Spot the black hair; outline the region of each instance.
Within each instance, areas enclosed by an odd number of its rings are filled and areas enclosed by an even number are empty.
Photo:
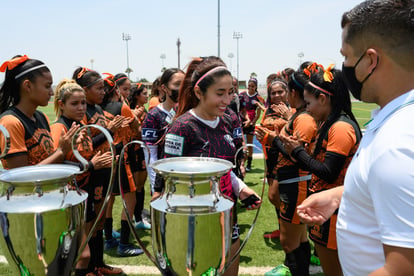
[[[33,83],[34,83],[37,78],[47,72],[50,72],[49,68],[45,66],[26,73],[21,76],[18,75],[23,72],[37,66],[44,65],[44,62],[34,59],[27,59],[27,60],[18,65],[11,70],[6,69],[4,81],[0,89],[0,114],[6,110],[11,106],[17,105],[20,101],[21,96],[20,93],[20,88],[22,84],[26,79]],[[21,57],[21,54],[13,57],[14,58]],[[16,80],[16,76],[20,76],[17,78]]]
[[[344,41],[352,46],[356,55],[363,52],[367,47],[378,46],[382,48],[399,64],[403,67],[412,70],[414,69],[413,57],[414,41],[414,5],[412,0],[369,0],[361,3],[349,11],[343,14],[341,22],[341,28],[347,27],[347,32]]]
[[[119,73],[114,76],[114,79],[117,85],[120,86],[124,84],[128,79],[128,76],[126,74],[122,73]]]
[[[131,92],[128,97],[128,99],[129,105],[131,109],[135,109],[137,105],[137,101],[136,96],[139,96],[147,87],[141,83],[137,83],[133,85],[132,84]]]
[[[330,97],[331,107],[331,113],[329,114],[327,119],[319,131],[319,135],[316,144],[314,152],[315,157],[320,151],[322,147],[323,140],[324,140],[331,126],[343,115],[347,116],[350,119],[355,122],[359,129],[359,125],[352,111],[351,102],[349,92],[344,80],[343,75],[341,71],[337,69],[332,69],[331,71],[333,78],[331,82],[324,80],[324,72],[321,70],[317,72],[312,74],[310,78],[310,82],[334,95],[330,96],[316,88],[308,83],[305,86],[305,90],[310,93],[317,97],[322,93]]]
[[[89,88],[95,84],[96,84],[98,80],[102,79],[101,75],[97,72],[93,70],[83,67],[79,67],[74,71],[72,79],[73,78],[82,88]]]
[[[167,86],[169,82],[172,78],[174,74],[179,73],[179,72],[184,74],[184,73],[181,69],[177,68],[169,68],[165,70],[160,78],[159,87],[160,87],[163,85]],[[166,95],[164,95],[162,99],[160,99],[161,102],[165,101],[165,99]]]

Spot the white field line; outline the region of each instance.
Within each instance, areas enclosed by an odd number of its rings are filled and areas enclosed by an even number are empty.
[[[134,266],[128,265],[124,265],[120,268],[122,268],[125,274],[138,274],[136,275],[145,274],[152,274],[157,275],[160,273],[158,269],[154,266],[146,266],[142,265]],[[269,271],[274,267],[268,266],[270,267],[241,267],[243,266],[239,267],[239,274],[242,275],[263,275],[268,271]],[[312,266],[311,264],[310,271],[310,275],[314,274],[321,273],[322,271],[321,267],[317,266]],[[6,264],[8,263],[5,257],[1,255],[0,256],[0,263]]]

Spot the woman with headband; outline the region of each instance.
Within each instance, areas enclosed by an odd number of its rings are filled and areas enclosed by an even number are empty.
[[[233,94],[232,76],[222,60],[216,57],[194,59],[189,65],[180,92],[177,114],[165,138],[165,157],[184,156],[200,156],[220,158],[233,162],[236,151],[236,145],[242,138],[241,133],[234,130],[234,124],[229,116],[225,113],[226,109],[232,98]],[[248,187],[231,171],[222,177],[220,183],[221,191],[236,202],[237,198],[246,199],[246,206],[250,209],[256,208],[261,204],[261,200],[253,190]],[[234,221],[231,254],[231,258],[240,246],[239,235],[239,229],[237,223],[236,209],[233,207]],[[225,271],[224,275],[237,275],[239,262],[237,257],[235,262]]]
[[[125,120],[120,115],[110,121],[105,118],[102,108],[98,105],[102,103],[104,96],[104,81],[99,73],[84,67],[78,67],[73,74],[73,79],[84,89],[85,93],[87,106],[85,115],[81,122],[85,125],[92,124],[96,124],[105,128],[113,135],[117,129],[121,127]],[[95,269],[101,273],[106,274],[117,274],[122,273],[122,269],[106,265],[103,257],[104,251],[103,232],[105,219],[105,215],[99,218],[96,232],[91,238],[88,243],[90,248],[94,248],[91,251],[90,268]],[[93,186],[95,212],[99,212],[103,203],[104,196],[106,195],[108,184],[110,177],[110,168],[104,168],[100,170],[92,171],[90,177],[90,182]],[[98,152],[105,153],[111,150],[108,143],[100,141],[99,145],[95,147],[93,153],[95,154]],[[88,131],[92,139],[99,137],[100,131],[91,127]],[[103,214],[107,213],[104,210]]]
[[[285,254],[285,259],[284,264],[278,266],[265,274],[266,276],[279,275],[297,275],[304,276],[309,275],[309,270],[311,250],[307,235],[306,225],[301,223],[295,209],[308,195],[308,185],[311,176],[308,171],[302,170],[297,162],[290,158],[285,151],[282,143],[280,143],[279,136],[299,135],[302,142],[309,144],[313,142],[316,134],[316,123],[312,117],[306,112],[306,104],[303,94],[304,86],[308,80],[307,76],[302,72],[299,71],[292,74],[289,79],[288,86],[287,99],[290,105],[295,111],[284,126],[278,132],[271,132],[264,128],[260,128],[256,129],[256,137],[273,148],[277,150],[278,160],[273,172],[276,178],[273,184],[269,189],[269,194],[278,195],[279,197],[280,211],[279,215],[280,241]],[[309,152],[309,146],[305,149]],[[277,193],[273,190],[277,187]]]
[[[121,219],[121,229],[119,245],[117,240],[112,236],[113,222],[112,213],[115,196],[122,193],[122,197],[125,202],[129,214],[133,214],[136,203],[136,197],[135,193],[136,189],[135,181],[131,167],[131,163],[135,161],[135,151],[133,145],[124,152],[122,169],[120,177],[117,170],[115,174],[115,178],[114,187],[108,205],[104,227],[105,229],[105,249],[107,250],[117,246],[117,254],[122,257],[135,256],[142,254],[143,252],[140,248],[134,245],[129,242],[130,230],[125,210],[122,210]],[[108,121],[114,120],[117,117],[122,117],[124,121],[122,125],[113,133],[114,144],[116,149],[116,154],[120,155],[123,147],[132,140],[138,138],[140,126],[140,124],[128,105],[123,101],[118,87],[113,75],[108,73],[103,74],[107,76],[104,80],[104,87],[105,95],[100,105],[104,111],[104,114]]]
[[[248,91],[240,94],[240,105],[242,117],[245,121],[243,123],[243,132],[246,136],[246,144],[253,144],[253,139],[255,126],[257,121],[260,117],[261,112],[261,108],[264,103],[264,99],[259,95],[257,90],[258,82],[256,78],[250,78],[248,82]],[[252,161],[253,151],[252,147],[249,147],[248,149],[246,170],[248,173],[251,169],[251,165]]]
[[[40,106],[47,106],[50,99],[53,94],[52,85],[52,76],[48,67],[42,62],[35,59],[31,59],[25,56],[17,56],[3,63],[0,68],[0,72],[5,72],[5,78],[0,90],[0,124],[4,126],[8,131],[10,135],[10,148],[7,154],[2,161],[4,167],[8,169],[29,165],[57,163],[63,161],[66,155],[71,149],[71,140],[74,133],[78,130],[79,126],[71,125],[69,130],[60,140],[55,151],[53,140],[50,134],[50,130],[48,118],[41,112],[36,109]],[[0,144],[2,149],[4,149],[4,139],[1,139]]]
[[[80,121],[85,117],[86,107],[86,100],[84,90],[73,80],[63,79],[57,86],[55,90],[54,105],[57,121],[51,125],[51,134],[56,146],[61,136],[68,132],[72,124],[81,125]],[[89,171],[81,175],[77,176],[76,180],[79,187],[88,192],[88,198],[86,208],[84,239],[88,235],[96,219],[96,215],[94,211],[93,200],[94,195],[93,186],[89,181],[90,172],[94,170],[98,170],[102,168],[110,168],[112,160],[110,152],[102,154],[99,152],[92,156],[94,142],[91,138],[85,135],[81,143],[78,144],[78,149],[82,156],[89,161]],[[84,250],[81,254],[75,270],[75,276],[95,275],[99,272],[93,270],[89,267],[90,253],[89,245]],[[65,162],[73,163],[75,166],[80,164],[71,151],[65,156]]]
[[[136,187],[136,203],[134,211],[134,215],[136,223],[135,226],[136,229],[151,229],[150,219],[145,215],[143,214],[145,198],[145,184],[147,177],[147,171],[145,155],[144,148],[139,145],[136,145],[135,148],[131,146],[135,151],[135,161],[131,162],[131,167],[133,164],[133,173],[135,181]],[[144,121],[148,112],[145,107],[145,105],[148,101],[148,92],[147,88],[143,83],[139,82],[132,85],[131,93],[128,98],[129,105],[131,109],[137,117],[140,122]],[[141,127],[140,129],[140,136],[141,134]],[[142,137],[139,138],[142,140]]]
[[[340,70],[332,69],[333,64],[325,70],[320,70],[316,73],[312,73],[309,81],[304,88],[304,97],[306,104],[306,109],[319,125],[315,145],[312,149],[312,154],[308,153],[307,146],[298,133],[293,133],[288,136],[280,136],[280,140],[284,143],[286,151],[293,158],[299,162],[301,168],[312,173],[309,189],[310,193],[315,193],[343,185],[346,171],[359,144],[362,135],[360,129],[351,109],[351,103],[349,93]],[[336,239],[336,227],[337,211],[322,225],[314,225],[309,228],[309,236],[314,243],[325,275],[342,275],[342,271],[339,263]]]
[[[288,88],[285,80],[279,77],[272,77],[277,74],[272,74],[267,77],[268,82],[267,91],[266,108],[264,111],[260,125],[270,131],[272,131],[278,134],[282,128],[287,122],[290,116],[290,109],[287,103],[287,92]],[[274,169],[277,163],[279,150],[264,142],[262,142],[264,155],[266,162],[266,172],[267,182],[269,186],[268,197],[270,202],[275,206],[277,216],[279,219],[279,214],[280,204],[278,187],[275,178]],[[280,234],[280,230],[275,230],[270,233],[263,234],[265,238],[279,238]]]

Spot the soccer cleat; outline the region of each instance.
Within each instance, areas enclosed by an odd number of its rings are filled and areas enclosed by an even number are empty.
[[[310,262],[311,264],[319,266],[321,265],[320,262],[319,257],[314,255],[311,255]]]
[[[144,217],[143,219],[135,224],[135,229],[142,229],[147,230],[151,229],[151,225]]]
[[[117,253],[119,256],[124,257],[136,256],[140,255],[144,253],[142,249],[132,244],[124,244],[120,243],[118,246]]]
[[[281,264],[269,271],[264,274],[266,276],[290,276],[292,275],[288,267],[283,264]]]
[[[120,237],[120,233],[114,230],[112,230],[112,238],[119,239]],[[103,232],[105,236],[105,229]]]
[[[281,238],[280,237],[280,230],[274,230],[274,231],[270,233],[264,234],[264,238],[271,239]]]
[[[98,270],[101,274],[102,275],[117,275],[123,273],[123,270],[120,268],[114,267],[104,264],[102,267],[98,268]]]
[[[245,168],[246,172],[250,172],[251,170],[251,166],[249,165]]]
[[[112,249],[118,246],[119,242],[117,239],[113,238],[109,240],[105,240],[104,249],[105,251],[108,250]]]

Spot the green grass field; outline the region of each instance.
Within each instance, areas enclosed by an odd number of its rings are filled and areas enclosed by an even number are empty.
[[[274,231],[277,227],[277,222],[274,207],[267,199],[267,191],[268,187],[266,183],[264,189],[263,202],[256,225],[246,246],[241,253],[240,264],[241,267],[272,267],[283,263],[284,255],[279,240],[270,240],[263,237],[264,233]],[[112,264],[120,266],[127,265],[135,266],[140,265],[151,266],[152,264],[148,258],[144,255],[136,257],[123,258],[117,257],[115,249],[105,253],[105,260],[108,264]],[[253,161],[253,170],[247,174],[246,183],[260,195],[262,193],[264,172],[264,165],[262,159],[257,159]],[[377,106],[358,102],[353,102],[353,108],[355,115],[360,123],[361,127],[369,120],[371,110]],[[248,211],[239,208],[239,213],[238,217],[242,235],[240,239],[244,240],[250,225],[253,220],[255,215],[255,211]],[[113,212],[114,220],[114,228],[119,230],[120,224],[120,215],[122,208],[121,201],[119,197],[116,200]],[[150,231],[139,230],[139,234],[144,242],[150,249],[151,243]],[[0,264],[0,275],[13,275],[8,264]],[[52,123],[55,117],[53,112],[52,105],[40,109],[46,113]],[[149,210],[149,206],[148,181],[146,190],[147,192],[145,208]],[[0,247],[0,256],[4,249]],[[324,275],[320,273],[314,275]],[[240,274],[244,276],[250,274]],[[137,274],[128,274],[132,276]]]

